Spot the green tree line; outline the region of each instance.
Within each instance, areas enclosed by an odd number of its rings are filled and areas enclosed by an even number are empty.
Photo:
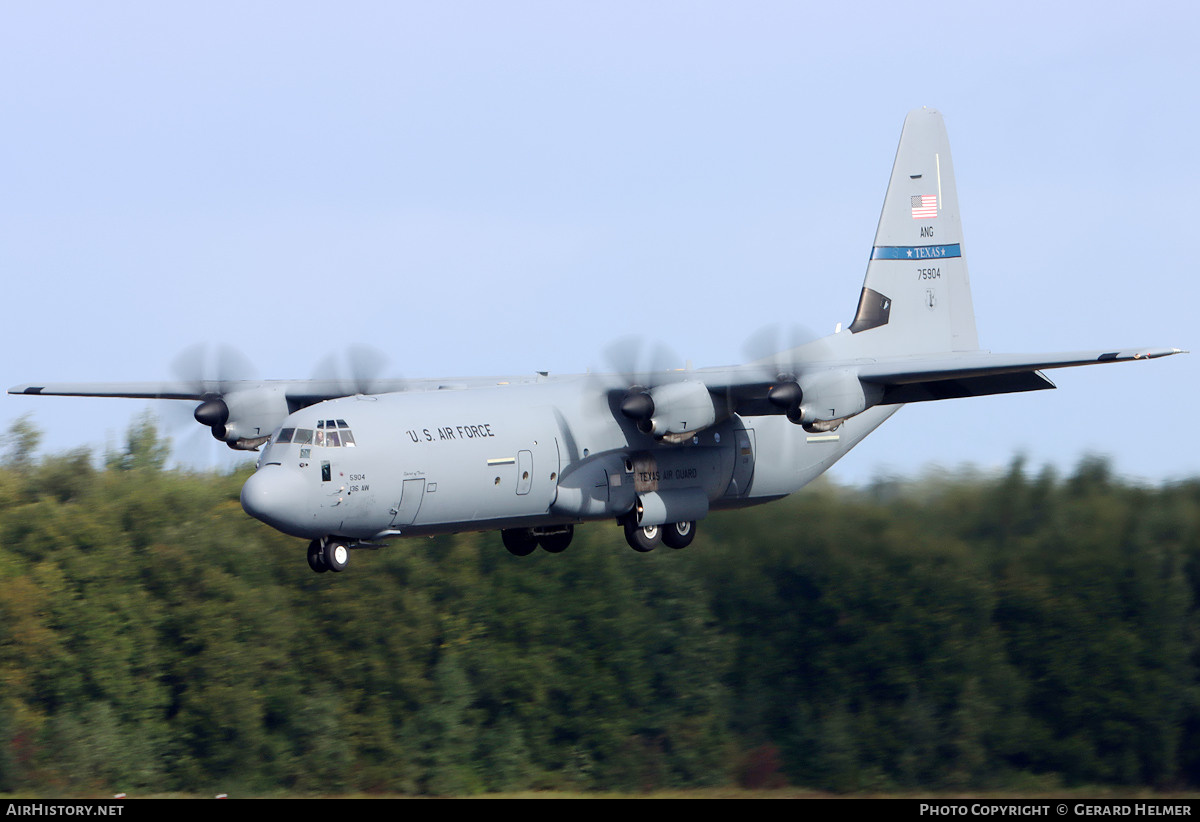
[[[1002,477],[964,474],[884,481],[864,490],[819,483],[782,503],[710,516],[690,549],[636,554],[611,525],[582,525],[567,553],[513,558],[492,533],[395,542],[375,552],[359,552],[346,574],[312,574],[302,544],[244,516],[237,498],[247,471],[224,475],[166,469],[169,450],[149,419],[134,423],[124,447],[97,462],[87,450],[38,457],[38,432],[25,420],[8,431],[0,477],[0,790],[60,792],[275,791],[323,794],[353,791],[451,795],[526,789],[627,790],[716,785],[795,785],[836,791],[1017,788],[1102,784],[1167,788],[1200,785],[1200,480],[1150,487],[1122,481],[1101,460],[1085,459],[1067,476],[1017,462]]]

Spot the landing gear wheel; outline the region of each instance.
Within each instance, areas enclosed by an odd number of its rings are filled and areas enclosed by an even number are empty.
[[[625,538],[630,547],[639,552],[644,553],[654,550],[663,540],[663,529],[658,525],[641,527],[631,520],[625,524]]]
[[[696,534],[695,521],[671,523],[662,526],[662,543],[673,549],[682,549],[691,544]]]
[[[309,566],[314,572],[321,573],[328,571],[324,559],[324,547],[321,540],[314,540],[310,542],[307,553],[307,558]]]
[[[564,531],[542,535],[538,536],[538,541],[544,551],[549,553],[556,554],[563,552],[569,545],[573,537],[573,526],[568,525]]]
[[[349,558],[349,547],[344,543],[333,540],[331,540],[325,544],[323,552],[323,560],[328,570],[336,572],[341,572],[347,567]]]
[[[507,550],[515,556],[524,557],[532,553],[538,547],[538,539],[530,528],[517,528],[515,529],[505,529],[501,531],[502,542]]]

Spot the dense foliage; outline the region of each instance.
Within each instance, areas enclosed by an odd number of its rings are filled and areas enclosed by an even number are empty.
[[[0,789],[59,791],[399,791],[450,795],[523,788],[626,789],[717,784],[792,784],[831,789],[1022,787],[1085,783],[1163,786],[1200,785],[1200,481],[1150,488],[1121,482],[1099,460],[1084,461],[1071,476],[1028,472],[1018,461],[1004,477],[959,476],[885,482],[864,491],[819,484],[789,500],[749,511],[712,515],[691,549],[640,555],[628,550],[615,526],[584,525],[566,554],[512,558],[492,533],[398,543],[375,552],[357,552],[347,573],[315,575],[306,567],[303,545],[244,516],[237,499],[243,478],[166,470],[167,449],[144,419],[100,470],[86,451],[37,458],[38,432],[22,421],[8,433],[0,485]]]

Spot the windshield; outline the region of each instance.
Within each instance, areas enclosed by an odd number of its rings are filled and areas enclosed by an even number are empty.
[[[337,419],[335,420],[318,420],[316,429],[287,427],[281,429],[272,441],[272,445],[285,445],[289,444],[312,445],[323,447],[356,447],[356,442],[351,430],[345,420]]]

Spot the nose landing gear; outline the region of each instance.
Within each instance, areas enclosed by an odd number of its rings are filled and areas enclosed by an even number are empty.
[[[315,540],[309,544],[307,556],[309,566],[315,572],[322,573],[327,571],[342,572],[348,565],[350,548],[346,542],[332,537],[327,537]]]

